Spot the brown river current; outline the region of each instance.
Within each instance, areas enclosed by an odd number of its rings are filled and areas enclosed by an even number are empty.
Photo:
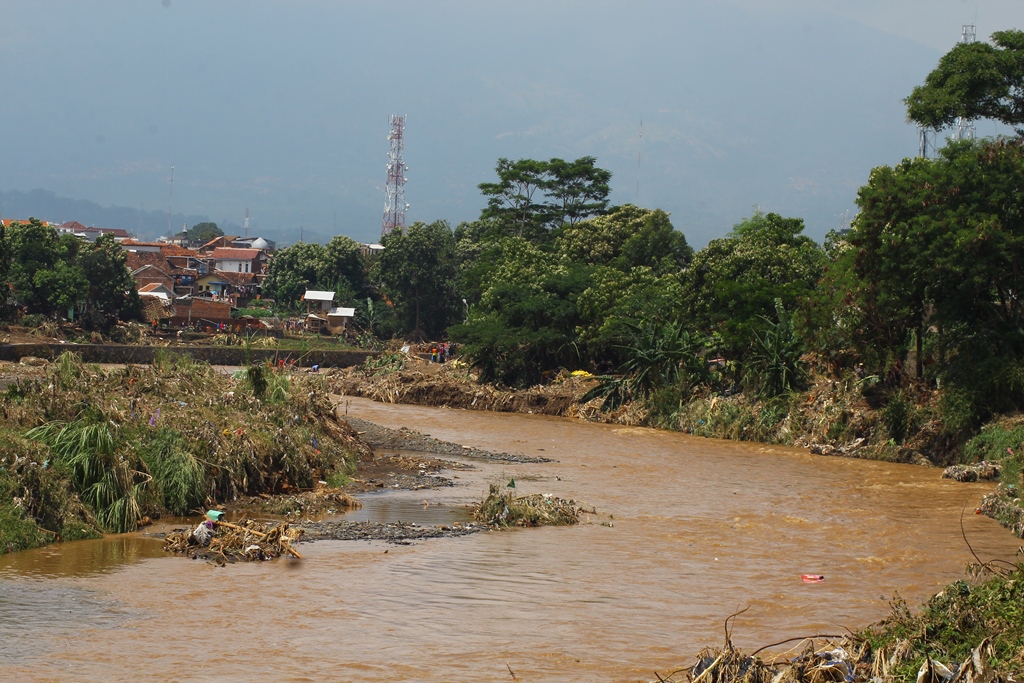
[[[962,574],[971,557],[960,535],[960,509],[970,498],[964,529],[979,556],[1012,560],[1020,541],[989,519],[969,514],[991,484],[961,484],[939,479],[939,470],[809,455],[796,449],[700,439],[683,435],[542,417],[385,405],[352,399],[349,414],[392,427],[404,426],[462,445],[555,458],[555,463],[525,464],[474,461],[477,470],[456,472],[458,486],[441,491],[394,492],[367,496],[357,518],[439,524],[466,518],[461,506],[482,498],[488,482],[515,477],[519,493],[546,492],[587,502],[602,514],[579,526],[483,533],[398,547],[376,542],[321,542],[301,546],[305,558],[219,567],[162,554],[160,541],[138,535],[69,544],[0,557],[0,681],[510,681],[509,665],[520,681],[646,681],[686,664],[702,646],[722,644],[724,618],[743,607],[750,610],[734,620],[734,644],[748,650],[793,636],[843,632],[883,618],[894,590],[914,605]],[[826,575],[822,584],[802,583],[803,573]]]

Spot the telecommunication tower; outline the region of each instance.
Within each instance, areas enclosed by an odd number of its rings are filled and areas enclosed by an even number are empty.
[[[244,231],[244,236],[248,237],[249,226],[250,224],[249,208],[246,208],[244,214],[244,221],[243,225]]]
[[[405,213],[409,206],[405,201],[404,191],[406,166],[403,160],[404,132],[406,116],[392,115],[388,118],[392,130],[388,136],[390,143],[390,150],[388,154],[386,196],[382,225],[382,237],[397,229],[401,232],[405,226]]]
[[[954,125],[953,140],[971,140],[975,139],[976,132],[973,120],[962,117],[957,117]],[[959,44],[971,44],[976,42],[976,25],[963,25],[961,38]]]
[[[918,157],[929,158],[929,150],[936,151],[936,139],[937,133],[936,129],[926,127],[918,125],[919,148]]]

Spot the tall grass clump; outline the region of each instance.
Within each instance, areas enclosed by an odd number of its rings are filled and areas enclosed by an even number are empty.
[[[71,422],[53,421],[27,431],[26,437],[49,446],[58,465],[69,473],[72,485],[83,501],[93,509],[100,527],[107,531],[122,532],[134,530],[142,515],[139,499],[150,479],[148,475],[135,469],[124,457],[115,457],[117,438],[109,422],[83,416]]]
[[[193,455],[188,443],[177,430],[169,428],[160,428],[153,431],[146,442],[139,448],[139,454],[147,470],[153,479],[154,494],[158,496],[159,502],[172,514],[181,516],[186,515],[203,505],[208,495],[208,488],[203,464]]]

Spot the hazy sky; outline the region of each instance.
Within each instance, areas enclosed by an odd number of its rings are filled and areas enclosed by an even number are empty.
[[[594,156],[614,173],[612,200],[668,210],[676,227],[698,248],[750,214],[754,207],[804,218],[816,240],[854,213],[856,192],[872,167],[915,155],[918,141],[900,102],[959,38],[963,23],[976,23],[980,40],[997,30],[1022,27],[1022,0],[755,0],[612,2],[597,0],[278,1],[240,0],[0,0],[0,191],[46,189],[67,197],[166,213],[170,197],[170,166],[174,166],[174,211],[239,225],[248,206],[254,233],[283,241],[326,240],[335,232],[374,242],[380,233],[389,113],[406,114],[407,221],[473,220],[484,205],[476,184],[492,180],[496,159]],[[990,121],[978,123],[983,136],[999,131]],[[76,216],[38,216],[66,221]]]

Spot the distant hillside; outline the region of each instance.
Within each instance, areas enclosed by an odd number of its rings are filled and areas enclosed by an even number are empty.
[[[121,228],[143,239],[150,239],[167,232],[168,221],[166,212],[156,211],[144,211],[130,207],[114,206],[105,207],[88,200],[79,200],[61,197],[50,191],[37,189],[27,192],[13,190],[0,192],[0,218],[26,219],[32,217],[56,223],[74,220],[88,226],[100,227]],[[190,226],[209,219],[203,215],[188,215],[177,213],[172,216],[171,225],[177,230],[186,224]]]

